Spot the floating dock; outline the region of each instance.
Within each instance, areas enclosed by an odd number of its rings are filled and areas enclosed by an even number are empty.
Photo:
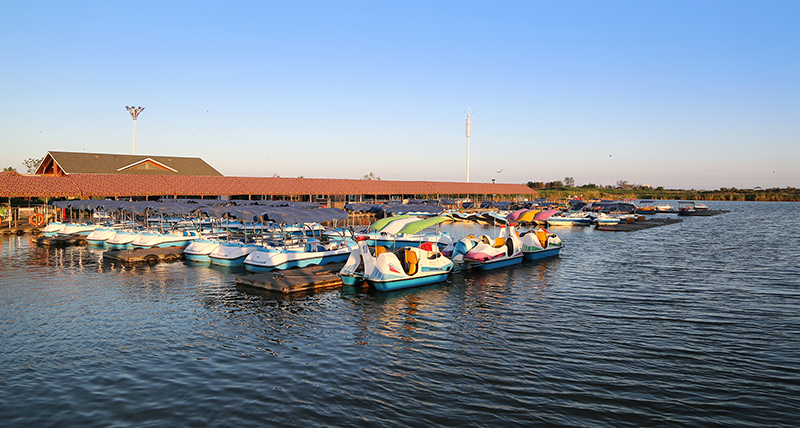
[[[13,227],[0,226],[0,235],[20,235],[31,234],[36,235],[40,233],[40,229],[36,227],[32,226],[24,225]]]
[[[56,247],[75,246],[87,246],[87,235],[72,234],[72,235],[55,236],[51,237],[45,236],[39,236],[31,240],[38,246]]]
[[[320,266],[312,266],[300,269],[279,270],[270,272],[240,276],[236,278],[236,284],[263,290],[286,294],[323,289],[335,288],[343,285],[338,273],[344,263],[337,263]]]
[[[183,259],[183,251],[186,247],[167,247],[165,248],[137,248],[130,250],[111,250],[103,252],[103,258],[109,260],[118,261],[124,263],[147,263],[168,262],[177,261]]]
[[[598,224],[595,226],[597,230],[606,231],[619,231],[626,232],[640,230],[655,227],[678,223],[682,222],[682,219],[670,218],[650,218],[644,220],[632,222],[633,223],[622,222],[618,224],[610,225],[604,225]]]

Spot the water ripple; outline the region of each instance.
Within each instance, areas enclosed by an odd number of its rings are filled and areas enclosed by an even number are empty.
[[[631,233],[607,233],[585,228],[558,229],[567,246],[558,259],[527,263],[501,271],[456,273],[448,283],[385,294],[351,287],[296,297],[271,296],[238,289],[234,280],[242,271],[176,263],[129,267],[103,261],[101,251],[84,248],[45,249],[32,246],[25,237],[6,237],[0,243],[0,392],[0,419],[4,426],[343,426],[631,426],[792,426],[800,404],[800,267],[800,226],[790,221],[800,204],[717,203],[733,213],[707,218],[686,218],[683,223]],[[454,234],[471,230],[463,225],[453,225]]]

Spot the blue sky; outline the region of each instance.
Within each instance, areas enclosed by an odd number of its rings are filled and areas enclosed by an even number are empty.
[[[145,106],[136,128],[136,154],[201,157],[225,175],[331,178],[358,178],[370,172],[389,180],[466,181],[465,110],[473,111],[470,145],[470,181],[516,183],[560,180],[569,175],[578,183],[613,184],[621,180],[670,188],[713,189],[800,186],[800,2],[678,1],[480,1],[130,2],[30,2],[6,2],[0,21],[0,167],[12,166],[23,172],[22,160],[41,157],[49,150],[131,154],[132,121],[125,105]]]

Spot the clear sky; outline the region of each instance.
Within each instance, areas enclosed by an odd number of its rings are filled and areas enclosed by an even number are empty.
[[[716,189],[722,187],[800,187],[800,1],[405,1],[45,2],[5,1],[0,16],[0,168],[11,166],[24,173],[23,159],[43,157],[49,150],[131,154],[132,120],[125,105],[145,106],[136,125],[136,154],[201,157],[225,175],[356,179],[371,172],[387,180],[466,181],[465,111],[473,111],[469,169],[471,182],[525,183],[574,177],[576,184],[614,184],[619,181],[672,188]]]

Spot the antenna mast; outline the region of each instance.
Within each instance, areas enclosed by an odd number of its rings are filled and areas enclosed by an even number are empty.
[[[467,112],[466,127],[467,148],[466,165],[466,181],[468,184],[470,180],[469,177],[469,152],[470,146],[469,142],[471,134],[471,123],[469,106]]]

